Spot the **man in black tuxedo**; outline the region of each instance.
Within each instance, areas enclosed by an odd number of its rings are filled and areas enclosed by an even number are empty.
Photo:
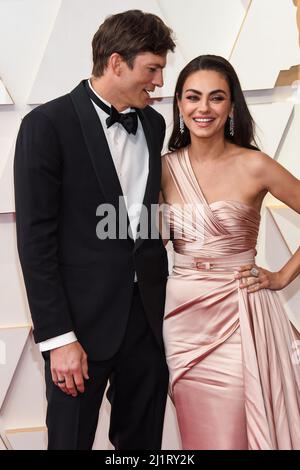
[[[17,234],[19,254],[34,326],[34,338],[40,345],[45,361],[49,449],[92,449],[101,402],[108,380],[110,384],[108,395],[111,403],[110,439],[116,449],[160,449],[167,390],[168,374],[163,351],[162,328],[167,270],[166,252],[160,237],[153,234],[153,222],[151,218],[151,205],[158,203],[161,171],[160,155],[164,139],[165,125],[163,118],[149,106],[149,92],[163,85],[162,71],[165,65],[167,53],[175,48],[170,29],[156,16],[135,9],[107,18],[93,38],[93,77],[80,83],[71,93],[36,108],[23,119],[17,141],[14,167]],[[113,215],[109,225],[106,220],[108,212]]]

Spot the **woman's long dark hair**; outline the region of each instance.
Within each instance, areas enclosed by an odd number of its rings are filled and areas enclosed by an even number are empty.
[[[226,122],[224,132],[225,139],[239,146],[252,149],[258,150],[254,136],[254,122],[247,106],[238,77],[233,67],[227,60],[222,57],[214,55],[202,55],[189,62],[181,72],[178,78],[175,91],[173,106],[173,119],[174,125],[168,146],[169,150],[172,151],[185,147],[190,144],[191,141],[189,129],[184,125],[184,132],[180,133],[179,120],[179,110],[177,102],[177,97],[181,101],[184,83],[191,74],[201,70],[212,70],[217,72],[223,76],[226,80],[230,89],[231,96],[231,100],[233,104],[234,134],[232,137],[230,134],[230,121],[229,116]]]

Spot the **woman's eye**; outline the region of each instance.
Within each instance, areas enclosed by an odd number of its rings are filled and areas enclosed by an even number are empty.
[[[224,97],[222,96],[214,96],[213,98],[212,96],[212,101],[223,101],[224,99]]]
[[[195,101],[199,99],[198,98],[196,95],[189,95],[191,96],[187,96],[187,99],[191,101]]]

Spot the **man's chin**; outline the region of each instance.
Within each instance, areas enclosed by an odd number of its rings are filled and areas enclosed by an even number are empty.
[[[139,109],[143,109],[150,104],[151,100],[150,99],[146,99],[148,100],[139,101],[139,103],[131,107],[133,107]]]

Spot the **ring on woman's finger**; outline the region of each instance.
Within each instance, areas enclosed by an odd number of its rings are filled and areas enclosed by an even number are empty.
[[[255,277],[259,277],[259,271],[256,267],[252,267],[250,271],[250,274]]]

